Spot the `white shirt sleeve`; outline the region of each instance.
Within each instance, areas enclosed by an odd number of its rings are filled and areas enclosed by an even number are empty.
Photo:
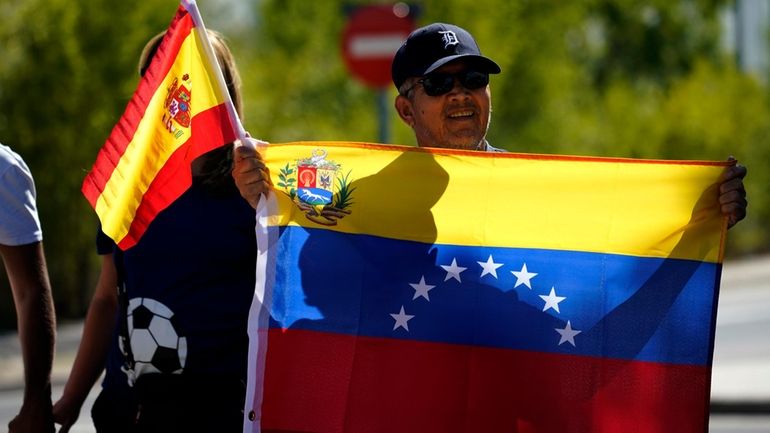
[[[36,193],[33,178],[27,166],[21,158],[7,147],[0,144],[0,244],[12,246],[34,243],[42,240],[42,232],[36,205]]]

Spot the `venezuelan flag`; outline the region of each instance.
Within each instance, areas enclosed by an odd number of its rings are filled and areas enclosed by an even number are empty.
[[[125,250],[136,243],[155,216],[183,193],[191,184],[190,163],[198,156],[235,139],[235,133],[228,116],[229,95],[220,89],[216,79],[218,65],[207,60],[199,27],[195,23],[191,14],[193,7],[197,15],[195,3],[186,2],[180,5],[148,69],[123,114],[100,151],[92,169],[83,181],[82,191],[100,218],[103,231]]]
[[[647,432],[706,432],[717,298],[726,229],[717,201],[717,180],[727,164],[715,162],[641,160],[455,151],[352,143],[309,142],[270,145],[265,155],[275,183],[274,211],[265,213],[257,291],[250,321],[250,376],[246,407],[245,431],[358,432]]]

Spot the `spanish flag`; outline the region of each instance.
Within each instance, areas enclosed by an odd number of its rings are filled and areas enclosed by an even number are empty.
[[[228,93],[218,83],[219,66],[206,55],[208,41],[203,39],[205,31],[201,23],[196,24],[194,17],[199,17],[195,3],[185,1],[179,7],[148,69],[123,114],[100,151],[92,169],[83,182],[82,191],[96,212],[101,222],[103,231],[123,249],[133,246],[140,238],[155,216],[181,195],[191,184],[190,164],[197,157],[215,148],[234,141],[236,133],[227,112],[234,113],[227,105],[232,106]]]
[[[727,162],[644,160],[462,151],[353,143],[272,143],[265,155],[276,188],[273,209],[261,215],[266,230],[259,237],[258,282],[250,323],[251,356],[244,431],[455,433],[492,432],[548,433],[587,432],[705,433],[708,429],[710,382],[717,302],[726,227],[718,202],[718,180]]]

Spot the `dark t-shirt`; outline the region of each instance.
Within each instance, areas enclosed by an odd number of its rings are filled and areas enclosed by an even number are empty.
[[[127,312],[132,354],[136,362],[135,370],[139,375],[149,373],[174,373],[186,376],[234,376],[245,379],[248,347],[247,318],[254,291],[256,251],[254,211],[234,187],[223,194],[211,194],[202,186],[194,185],[158,215],[150,225],[138,244],[126,251],[116,252],[116,264],[126,283],[127,311],[122,311],[118,320],[124,320]],[[128,377],[121,370],[124,361],[116,340],[108,359],[104,386],[125,386]],[[115,251],[115,244],[103,234],[97,238],[97,250],[102,254]]]

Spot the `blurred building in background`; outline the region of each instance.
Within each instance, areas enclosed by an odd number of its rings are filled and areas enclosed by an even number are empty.
[[[735,53],[737,63],[742,71],[756,75],[766,82],[770,73],[770,2],[766,0],[736,0],[734,4],[725,10],[723,17],[724,32],[723,39],[727,49]]]

